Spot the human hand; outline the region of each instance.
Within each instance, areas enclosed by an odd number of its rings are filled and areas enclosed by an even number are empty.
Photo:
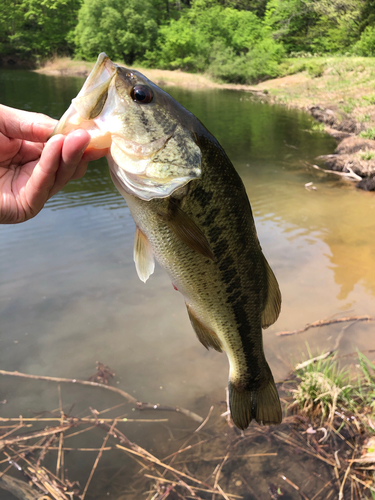
[[[68,181],[82,177],[86,171],[88,162],[106,155],[107,150],[86,150],[90,140],[88,132],[84,130],[76,130],[65,136],[59,134],[49,139],[53,131],[57,121],[45,115],[18,110],[0,104],[0,223],[18,223],[23,222],[37,215],[48,199],[64,187]]]

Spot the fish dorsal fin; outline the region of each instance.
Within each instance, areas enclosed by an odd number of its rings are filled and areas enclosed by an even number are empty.
[[[277,319],[279,315],[281,306],[281,295],[278,283],[274,274],[266,259],[264,258],[267,276],[267,285],[268,291],[266,303],[261,316],[261,321],[263,329],[267,328],[274,323]]]
[[[188,247],[204,256],[214,260],[214,256],[209,244],[204,234],[192,219],[170,198],[169,208],[168,212],[164,214],[160,214],[163,219],[178,238],[185,243]]]
[[[194,312],[190,306],[187,303],[186,305],[190,321],[197,336],[202,345],[207,348],[211,347],[217,351],[222,353],[222,346],[220,341],[216,333],[204,325],[196,316]]]
[[[154,258],[151,246],[148,239],[142,231],[136,226],[134,246],[134,260],[138,277],[145,283],[151,274],[153,274],[155,266]]]

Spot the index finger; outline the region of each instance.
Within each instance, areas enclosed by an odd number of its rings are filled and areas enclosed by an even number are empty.
[[[57,121],[44,114],[20,110],[3,105],[0,104],[0,132],[10,138],[14,138],[26,140],[34,142],[46,142],[51,135],[57,122]]]

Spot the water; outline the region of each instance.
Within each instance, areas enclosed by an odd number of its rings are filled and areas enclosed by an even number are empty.
[[[159,267],[146,285],[139,281],[132,261],[134,224],[125,202],[112,185],[104,159],[91,164],[85,178],[73,182],[51,200],[36,218],[21,225],[0,227],[0,369],[34,374],[85,379],[94,372],[97,359],[115,370],[117,385],[141,400],[170,405],[181,405],[205,415],[212,403],[219,408],[227,381],[228,367],[225,355],[203,349],[191,329],[182,297],[174,291],[165,273]],[[276,380],[283,378],[307,350],[306,341],[314,355],[334,347],[341,325],[311,330],[302,335],[282,338],[275,335],[277,331],[301,328],[307,323],[332,316],[374,315],[375,277],[375,195],[354,189],[353,185],[307,167],[319,155],[332,153],[337,143],[329,136],[313,130],[313,120],[306,113],[256,102],[247,93],[215,90],[190,91],[173,87],[167,90],[198,117],[222,144],[244,181],[251,202],[262,247],[278,279],[283,297],[282,311],[277,323],[264,332],[265,351]],[[60,117],[82,85],[83,78],[51,77],[25,71],[2,71],[0,75],[0,101],[7,105]],[[0,416],[30,415],[59,407],[56,385],[2,377],[0,381],[0,401],[6,399],[7,403],[0,406]],[[100,410],[122,402],[109,394],[64,386],[62,390],[64,405],[75,404],[74,415],[90,406]],[[161,457],[169,437],[166,429],[157,424],[127,424],[126,435]],[[346,329],[339,344],[340,355],[375,348],[374,323],[363,322]],[[72,475],[83,483],[92,466],[93,456],[80,455],[73,458]],[[169,413],[172,428],[193,429],[195,424]],[[100,471],[115,473],[118,468],[115,459],[102,458]],[[317,189],[309,192],[304,185],[312,181]],[[98,447],[104,436],[98,431]]]

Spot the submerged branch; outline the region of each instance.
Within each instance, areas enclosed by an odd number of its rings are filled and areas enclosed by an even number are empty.
[[[142,403],[126,392],[118,388],[103,384],[91,381],[85,381],[77,379],[73,379],[45,376],[39,376],[26,374],[16,371],[12,372],[3,370],[0,370],[0,375],[19,377],[23,378],[48,381],[58,383],[65,383],[76,384],[94,387],[97,387],[114,392],[122,396],[130,403],[135,405],[138,410],[151,410],[172,411],[184,414],[185,415],[197,422],[202,423],[204,419],[200,416],[193,412],[184,408],[179,407],[163,406],[158,404]]]

